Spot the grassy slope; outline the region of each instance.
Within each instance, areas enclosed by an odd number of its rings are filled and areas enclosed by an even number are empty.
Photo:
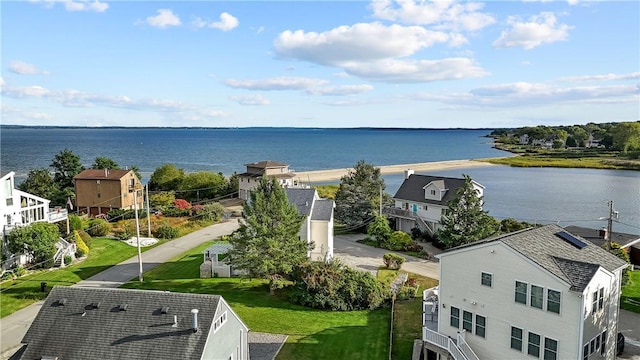
[[[628,284],[622,287],[621,303],[621,308],[638,313],[640,313],[640,271],[632,271],[630,274],[630,280]],[[625,301],[628,299],[635,303]],[[637,303],[638,305],[634,305]]]
[[[292,304],[287,299],[286,289],[273,296],[269,295],[268,284],[263,280],[245,280],[237,278],[198,279],[199,267],[202,261],[202,251],[212,243],[208,243],[193,249],[146,273],[144,283],[131,282],[122,286],[129,288],[153,289],[183,292],[221,294],[252,331],[285,334],[289,337],[277,359],[330,359],[386,359],[389,345],[389,329],[390,313],[388,308],[369,311],[338,312],[315,310]]]

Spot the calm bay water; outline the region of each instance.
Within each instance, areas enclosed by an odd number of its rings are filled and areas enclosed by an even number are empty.
[[[97,156],[114,159],[122,167],[135,165],[140,169],[144,182],[161,165],[171,163],[188,172],[201,171],[221,172],[226,175],[244,171],[244,164],[267,159],[288,163],[295,171],[302,171],[351,167],[360,159],[379,166],[396,164],[505,156],[511,155],[492,148],[488,130],[319,129],[265,128],[219,129],[182,129],[2,128],[0,134],[0,166],[3,171],[15,171],[18,182],[25,178],[30,169],[49,166],[54,156],[67,147],[80,157],[83,165],[89,167]],[[614,231],[640,234],[640,172],[580,169],[550,169],[544,168],[526,169],[498,166],[492,167],[435,172],[429,174],[460,177],[464,172],[485,186],[485,208],[496,218],[512,217],[532,222],[559,222],[562,226],[571,224],[599,228],[607,224],[597,219],[608,215],[606,200],[614,200],[616,209],[620,214],[619,223],[614,223]],[[402,181],[402,175],[385,176],[387,192],[394,194]]]

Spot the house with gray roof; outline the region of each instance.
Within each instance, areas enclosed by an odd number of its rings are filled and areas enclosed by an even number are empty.
[[[448,206],[448,202],[456,198],[457,190],[465,187],[465,178],[458,178],[440,177],[416,174],[411,170],[406,170],[404,180],[397,192],[393,197],[395,207],[384,209],[384,213],[395,223],[395,229],[410,233],[412,228],[417,228],[432,235],[440,228],[440,221]],[[472,180],[473,185],[479,196],[483,197],[484,186]]]
[[[315,188],[286,188],[285,191],[289,202],[296,206],[299,213],[305,217],[300,229],[299,236],[301,240],[314,244],[314,249],[307,254],[311,260],[321,260],[333,258],[333,228],[334,224],[333,217],[335,205],[333,200],[320,198]]]
[[[572,225],[565,227],[565,230],[580,236],[601,247],[606,247],[606,244],[609,240],[620,245],[620,248],[627,252],[629,255],[631,263],[637,267],[640,267],[640,235],[617,232],[612,232],[608,236],[606,228],[600,229],[586,228]]]
[[[39,359],[82,360],[91,359],[112,360],[129,359],[169,360],[182,359],[249,359],[248,328],[220,295],[175,293],[171,292],[101,288],[70,287],[57,286],[52,289],[22,341],[24,346],[13,358],[26,360]]]
[[[258,185],[259,181],[262,176],[266,176],[272,178],[276,178],[279,184],[284,187],[289,187],[297,185],[295,179],[296,175],[294,171],[289,169],[289,165],[287,164],[270,160],[256,162],[245,164],[246,170],[244,173],[238,174],[239,188],[239,198],[246,201],[250,199],[250,194]]]
[[[600,247],[556,225],[547,225],[497,236],[451,249],[437,256],[440,261],[440,282],[437,289],[429,289],[431,313],[436,313],[437,317],[424,317],[423,338],[425,350],[458,359],[606,359],[615,359],[618,325],[621,271],[629,265]]]

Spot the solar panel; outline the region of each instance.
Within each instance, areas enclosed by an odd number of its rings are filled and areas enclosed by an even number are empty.
[[[563,231],[556,233],[556,235],[561,238],[575,247],[579,249],[581,249],[587,246],[587,244],[583,241],[577,238],[568,232]]]

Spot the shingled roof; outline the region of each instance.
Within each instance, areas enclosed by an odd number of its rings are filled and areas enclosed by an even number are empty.
[[[407,200],[417,202],[445,205],[451,200],[455,199],[457,190],[457,189],[465,187],[465,179],[461,178],[449,178],[415,174],[411,174],[402,184],[396,193],[393,198],[400,200]],[[447,190],[443,196],[441,201],[425,199],[425,192],[424,187],[432,182],[441,190]]]
[[[315,203],[311,219],[314,220],[327,221],[331,220],[332,215],[334,207],[334,201],[329,199],[320,199],[315,201]]]
[[[21,359],[39,359],[47,357],[63,359],[200,359],[212,324],[219,301],[223,301],[221,297],[216,295],[192,294],[152,291],[117,289],[66,287],[57,286],[52,289],[38,314],[22,341],[27,344]],[[198,309],[198,331],[193,331],[191,309]],[[177,326],[174,326],[174,315],[177,315]]]
[[[570,234],[585,245],[580,248],[563,239],[559,234],[565,231],[562,227],[552,224],[539,227],[531,228],[474,242],[451,249],[453,251],[491,242],[500,241],[534,262],[550,273],[570,284],[570,290],[582,292],[591,280],[599,266],[611,272],[626,267],[627,263],[605,250],[574,234]]]
[[[289,165],[287,164],[270,160],[264,160],[266,161],[262,161],[251,163],[245,164],[245,166],[252,167],[267,169],[268,168],[272,168],[285,167]]]
[[[127,174],[133,170],[109,169],[88,169],[84,170],[74,177],[74,179],[79,180],[104,180],[102,179],[111,180],[119,180]]]
[[[290,203],[296,206],[300,214],[306,216],[310,216],[311,212],[314,202],[314,198],[316,193],[316,189],[312,188],[285,188],[286,195]]]

